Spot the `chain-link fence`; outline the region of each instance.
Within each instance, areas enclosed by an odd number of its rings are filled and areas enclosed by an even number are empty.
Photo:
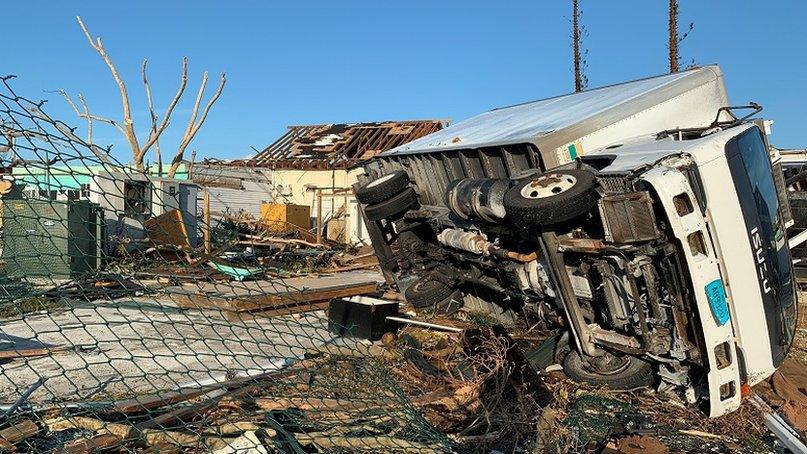
[[[253,221],[209,214],[201,189],[181,175],[170,180],[117,162],[107,149],[85,142],[72,127],[48,116],[44,103],[17,96],[9,78],[0,83],[0,185],[3,235],[0,298],[0,449],[21,452],[153,451],[182,452],[460,452],[477,448],[533,446],[541,407],[547,402],[545,389],[523,384],[540,382],[519,366],[509,336],[482,328],[461,333],[408,330],[384,337],[384,345],[337,336],[341,327],[329,326],[325,309],[332,298],[384,293],[383,277],[371,266],[351,264],[348,248],[315,243],[295,229],[264,231]]]

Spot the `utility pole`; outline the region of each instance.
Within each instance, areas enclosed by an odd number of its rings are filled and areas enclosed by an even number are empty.
[[[669,41],[668,45],[669,51],[669,65],[670,73],[675,73],[679,71],[679,49],[678,47],[679,43],[678,34],[678,0],[669,0]]]
[[[572,0],[573,7],[572,28],[573,50],[575,86],[575,92],[580,92],[585,88],[584,79],[582,73],[582,67],[580,47],[580,41],[581,37],[579,19],[580,21],[579,0]]]

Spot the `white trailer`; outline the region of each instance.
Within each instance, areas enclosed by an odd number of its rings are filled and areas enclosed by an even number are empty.
[[[683,72],[622,83],[492,110],[452,125],[442,130],[383,153],[382,156],[389,156],[471,149],[479,149],[529,143],[539,150],[544,168],[552,168],[570,161],[590,151],[630,138],[670,129],[704,127],[713,123],[719,110],[729,105],[721,70],[716,64]]]

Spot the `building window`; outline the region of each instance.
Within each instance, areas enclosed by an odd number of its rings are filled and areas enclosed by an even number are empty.
[[[90,184],[81,184],[80,188],[81,194],[81,198],[84,199],[89,199],[90,195]]]
[[[124,184],[124,214],[127,215],[142,214],[147,212],[148,208],[148,182],[134,181],[126,181]]]

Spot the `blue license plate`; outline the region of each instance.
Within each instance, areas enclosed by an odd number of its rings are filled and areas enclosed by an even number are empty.
[[[730,320],[730,316],[727,301],[723,284],[721,279],[716,279],[705,286],[705,290],[712,314],[719,325],[724,325]]]

